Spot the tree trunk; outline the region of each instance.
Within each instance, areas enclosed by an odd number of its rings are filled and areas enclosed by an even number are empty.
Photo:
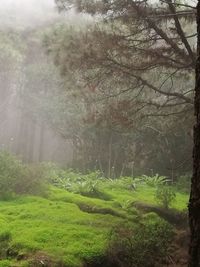
[[[44,160],[44,151],[45,145],[44,147],[45,139],[45,127],[44,122],[41,122],[40,130],[40,134],[39,147],[39,162],[45,161]]]
[[[196,120],[194,128],[194,140],[193,161],[193,174],[191,186],[191,192],[189,204],[189,220],[191,235],[189,254],[189,262],[188,267],[200,267],[200,0],[198,0],[197,11],[197,23],[198,41],[196,69],[196,75],[195,98],[195,107],[194,105],[195,113],[195,120]]]

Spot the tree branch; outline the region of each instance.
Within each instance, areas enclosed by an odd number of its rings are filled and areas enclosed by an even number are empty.
[[[188,52],[188,53],[190,56],[194,66],[195,66],[196,62],[196,57],[195,57],[190,45],[185,36],[185,33],[184,33],[178,18],[176,14],[176,10],[174,4],[173,6],[172,0],[166,0],[167,4],[168,2],[169,8],[174,15],[173,17],[175,22],[175,27],[176,25],[177,32],[181,39],[181,40],[185,46],[185,47]]]

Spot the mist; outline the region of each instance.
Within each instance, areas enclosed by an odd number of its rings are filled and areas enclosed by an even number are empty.
[[[197,43],[195,1],[172,1],[150,0],[143,1],[103,0],[56,0],[57,6],[53,0],[0,0],[0,200],[0,266],[9,267],[68,267],[97,267],[101,266],[130,267],[161,267],[188,266],[187,261],[189,239],[187,211],[193,165],[196,170],[193,176],[194,183],[190,199],[195,201],[190,213],[192,229],[199,236],[200,222],[197,212],[200,197],[199,164],[200,125],[197,121],[194,159],[196,163],[192,163],[194,111],[195,106],[198,121],[200,117],[200,97],[197,97],[194,106],[194,93],[200,93],[195,89],[195,77],[200,71],[196,66],[196,58],[200,58],[196,51]],[[200,240],[193,239],[191,252],[196,245],[194,256],[200,247]],[[75,3],[71,10],[63,9],[70,2]]]
[[[2,0],[1,2],[0,13],[1,16],[0,25],[6,25],[6,26],[22,28],[32,27],[57,18],[58,14],[53,0],[18,0]]]
[[[71,144],[71,140],[64,138],[57,128],[49,122],[46,113],[50,112],[43,109],[40,107],[47,105],[45,98],[50,102],[51,95],[51,91],[59,90],[62,79],[59,78],[59,73],[55,66],[52,58],[50,59],[46,52],[43,42],[46,29],[52,29],[57,25],[65,24],[68,27],[83,23],[88,20],[89,16],[78,14],[73,10],[60,14],[57,9],[54,0],[2,0],[0,11],[0,29],[2,46],[0,46],[0,51],[2,55],[2,62],[7,62],[0,73],[0,78],[2,82],[0,102],[1,115],[0,144],[0,149],[9,151],[17,155],[26,162],[53,161],[62,164],[69,163],[73,157],[73,152]],[[47,67],[52,71],[52,77],[45,76]],[[39,103],[39,99],[43,99],[44,102]],[[44,91],[48,95],[44,97]],[[41,81],[37,76],[41,76]],[[60,82],[55,82],[55,80],[60,80]],[[53,106],[57,104],[53,102]]]
[[[1,0],[0,16],[1,40],[2,44],[0,51],[3,56],[2,60],[7,68],[1,67],[0,77],[2,85],[1,89],[0,106],[1,110],[0,149],[9,151],[17,155],[26,162],[53,161],[62,163],[66,163],[73,157],[70,142],[62,138],[60,134],[47,123],[42,110],[40,115],[35,115],[36,111],[33,100],[36,96],[36,91],[40,94],[52,87],[57,88],[60,86],[54,83],[53,77],[48,81],[43,81],[50,77],[41,77],[41,81],[38,81],[38,75],[45,71],[36,66],[42,64],[53,67],[53,61],[49,64],[47,55],[43,46],[43,34],[37,37],[37,32],[44,31],[46,27],[51,27],[58,22],[61,23],[70,24],[77,15],[72,11],[64,15],[59,14],[53,0],[33,0],[29,1],[25,0]],[[34,79],[30,77],[29,72],[32,72],[32,68],[38,68],[39,73],[36,73]],[[56,73],[56,70],[52,72]]]

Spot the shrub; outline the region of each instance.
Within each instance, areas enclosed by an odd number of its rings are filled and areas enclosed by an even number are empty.
[[[73,172],[73,170],[63,170],[58,167],[54,165],[50,164],[51,165],[46,165],[47,172],[50,179],[50,182],[54,185],[60,188],[62,188],[74,193],[81,194],[81,195],[90,197],[103,199],[105,200],[109,200],[110,196],[102,191],[100,182],[104,180],[101,176],[100,172],[91,172],[87,174],[82,174]]]
[[[76,193],[78,193],[82,195],[94,197],[98,195],[100,192],[98,185],[98,181],[92,181],[88,180],[88,181],[79,182],[73,185],[75,186],[72,187],[72,191]]]
[[[41,165],[25,165],[23,174],[20,179],[17,180],[14,186],[14,192],[17,194],[28,194],[39,195],[43,195],[46,193],[47,185],[47,178],[45,172],[45,171]]]
[[[79,184],[78,188],[79,187],[81,187],[83,185],[85,188],[85,182],[89,182],[89,180],[91,184],[94,184],[102,178],[98,176],[101,174],[98,172],[92,172],[86,175],[85,175],[78,173],[77,173],[70,169],[64,170],[57,166],[57,165],[50,163],[46,164],[44,164],[44,167],[51,183],[56,186],[62,188],[66,189],[70,191],[74,191],[74,185]]]
[[[141,179],[146,185],[154,187],[160,186],[165,184],[170,181],[164,176],[160,176],[157,174],[153,176],[149,176],[143,175],[141,178]]]
[[[72,182],[75,182],[81,180],[83,179],[79,177],[81,176],[70,169],[68,170],[64,170],[55,164],[51,163],[43,163],[43,167],[45,170],[46,175],[48,178],[51,184],[52,184],[60,188],[64,188],[67,189],[71,186]]]
[[[169,247],[173,237],[173,228],[165,221],[157,218],[152,221],[133,227],[133,225],[119,226],[112,232],[110,244],[108,250],[108,256],[110,260],[115,266],[126,267],[146,267],[159,266],[160,262],[165,260],[168,255],[169,251]]]
[[[72,184],[70,188],[68,190],[73,192],[76,193],[80,194],[84,196],[95,198],[103,199],[106,200],[110,200],[110,196],[102,191],[98,181],[94,181],[88,180],[89,181],[78,182],[74,184]]]
[[[45,178],[44,172],[42,166],[29,166],[24,164],[19,160],[15,157],[6,152],[0,152],[0,198],[5,200],[10,197],[14,194],[40,194],[44,189],[44,176]]]
[[[171,186],[165,185],[161,185],[163,186],[158,186],[156,190],[155,197],[157,201],[163,208],[168,209],[175,200],[176,196],[176,194],[174,188]]]

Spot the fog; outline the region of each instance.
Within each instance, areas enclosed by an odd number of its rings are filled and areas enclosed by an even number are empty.
[[[0,15],[0,67],[0,112],[0,148],[8,150],[20,156],[27,161],[37,161],[50,160],[65,163],[74,158],[71,140],[64,137],[69,128],[74,129],[72,139],[81,132],[76,145],[80,150],[80,141],[82,137],[87,139],[90,134],[80,135],[89,129],[84,125],[81,130],[82,114],[81,105],[85,98],[80,93],[76,101],[73,97],[72,102],[63,107],[62,102],[56,103],[44,101],[45,97],[50,91],[57,92],[51,98],[63,98],[60,94],[60,85],[68,80],[68,84],[73,90],[86,89],[79,80],[79,76],[75,77],[60,75],[60,70],[65,72],[68,67],[67,63],[71,56],[76,60],[76,56],[82,48],[82,40],[80,46],[76,45],[76,37],[70,52],[65,49],[65,39],[68,35],[62,37],[58,34],[53,41],[55,45],[48,56],[46,47],[43,42],[44,33],[58,24],[66,24],[72,31],[77,32],[71,25],[76,26],[87,20],[91,21],[91,15],[79,15],[73,10],[64,14],[58,12],[54,0],[1,0]],[[139,142],[131,141],[126,150],[130,148],[127,158],[127,162],[123,162],[126,155],[121,155],[115,150],[121,137],[117,129],[114,140],[112,129],[107,132],[107,137],[96,136],[105,146],[100,159],[99,152],[92,158],[93,149],[88,148],[88,157],[91,165],[96,167],[98,161],[98,168],[102,169],[102,165],[111,174],[112,163],[106,164],[112,159],[119,168],[118,173],[125,169],[133,173],[134,164],[138,164],[138,169],[144,169],[149,173],[153,169],[150,162],[149,158],[141,154],[141,161],[128,155],[136,155],[141,149],[136,147],[149,147],[148,138]],[[166,149],[170,151],[168,160],[165,164],[157,159],[160,165],[158,170],[156,162],[151,164],[159,171],[165,169],[167,174],[174,171],[174,161],[181,162],[179,155],[174,156],[176,151],[168,147],[169,142],[166,142],[166,147],[162,151]],[[84,103],[84,115],[87,119],[88,111],[104,115],[104,108],[107,109],[106,103],[98,105],[95,101],[99,101],[98,97],[104,99],[104,90],[99,97],[100,89],[95,97],[98,100]],[[186,82],[184,79],[178,80],[178,76],[174,78],[179,88],[187,93],[187,89],[194,86],[190,75]],[[185,153],[190,155],[191,147],[190,138],[185,130],[186,135],[182,137],[185,141]],[[150,93],[148,97],[153,101],[157,101],[163,105],[166,98],[162,94],[157,96]],[[122,88],[118,84],[109,86],[112,94],[116,89],[120,91],[128,85],[122,78]],[[47,121],[59,121],[61,129],[64,123],[65,134]],[[140,130],[146,127],[150,131],[149,135],[162,131],[156,131],[157,125],[150,128],[147,121],[147,126],[141,126]],[[189,33],[193,32],[193,26],[184,24],[183,28]],[[84,167],[85,156],[80,151]],[[170,81],[165,83],[165,90],[170,85]],[[194,48],[193,39],[190,38],[190,45]],[[147,79],[154,79],[151,72]],[[107,51],[107,47],[102,47],[102,51]],[[189,4],[195,4],[195,1],[190,1]],[[56,105],[60,106],[57,113]],[[51,33],[50,40],[55,35]],[[42,113],[48,111],[48,116]],[[78,120],[77,126],[73,120]],[[159,1],[152,0],[151,4]],[[134,82],[131,77],[130,85]],[[127,141],[125,133],[123,139]],[[75,157],[79,160],[79,153]],[[190,168],[190,160],[188,166],[184,168]],[[164,80],[165,74],[161,72]],[[163,139],[159,136],[161,144]],[[107,147],[114,149],[108,151]],[[98,41],[97,47],[102,42]],[[93,84],[91,91],[94,93]],[[179,135],[175,134],[174,140]],[[57,60],[57,66],[53,65]],[[75,74],[81,70],[75,70]],[[159,121],[161,127],[163,121]],[[88,43],[87,49],[91,46]],[[65,35],[65,30],[61,34]],[[84,56],[88,54],[83,52]],[[129,133],[132,139],[133,135]],[[64,62],[60,59],[64,58]],[[77,105],[77,109],[73,108]]]
[[[200,48],[197,53],[197,38],[200,47],[200,33],[196,31],[196,18],[200,11],[200,4],[196,11],[193,6],[198,0],[19,0],[0,0],[0,227],[0,267],[37,267],[41,266],[52,267],[97,267],[101,266],[130,267],[161,267],[188,266],[188,244],[190,243],[191,262],[189,266],[200,266],[199,214],[200,208],[200,71],[199,64]],[[189,230],[188,221],[191,227],[191,242],[189,242]],[[67,7],[70,1],[74,4],[72,8]],[[198,26],[200,30],[200,20],[197,19]],[[197,120],[194,120],[194,108]]]
[[[46,55],[42,44],[44,38],[34,40],[35,33],[49,25],[61,20],[69,21],[76,16],[74,12],[70,12],[65,16],[59,14],[53,0],[1,0],[0,15],[0,31],[3,44],[0,48],[0,52],[2,56],[0,76],[1,85],[0,92],[0,108],[1,112],[0,131],[0,148],[3,150],[8,150],[17,155],[26,161],[32,162],[45,161],[43,160],[52,161],[65,162],[72,157],[72,154],[69,142],[65,140],[43,120],[34,115],[36,111],[31,103],[36,95],[31,95],[31,90],[37,90],[38,95],[44,91],[47,82],[49,87],[57,86],[50,79],[46,82],[38,81],[38,74],[29,81],[30,77],[28,75],[29,71],[36,66],[42,63],[47,64],[48,56]],[[13,43],[13,38],[20,43]],[[29,48],[29,42],[33,46]],[[39,72],[43,71],[38,67]],[[21,96],[23,90],[23,97]]]
[[[0,14],[1,16],[1,25],[8,25],[18,27],[30,27],[49,21],[58,17],[58,14],[53,0],[1,0]]]

